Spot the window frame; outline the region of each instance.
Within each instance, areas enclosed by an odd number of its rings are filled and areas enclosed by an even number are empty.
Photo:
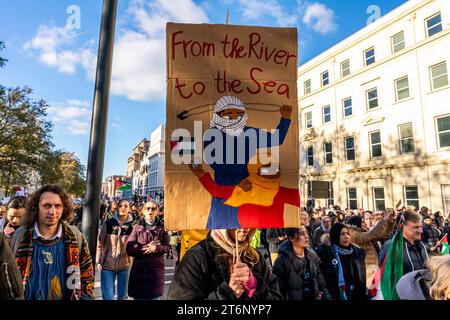
[[[349,75],[350,75],[351,70],[350,69],[350,59],[347,59],[342,62],[341,62],[340,66],[341,72],[341,78],[343,78]],[[348,63],[348,67],[344,69],[343,67],[344,63]],[[348,69],[348,74],[344,75],[344,71],[347,71]]]
[[[321,81],[321,87],[325,87],[325,86],[329,85],[330,81],[329,80],[329,70],[327,70],[323,71],[320,75]],[[325,81],[324,74],[327,73],[327,82],[328,83],[324,84],[324,79]]]
[[[346,162],[355,161],[356,161],[356,151],[355,136],[347,136],[345,137],[344,138],[344,142],[345,160]],[[351,149],[347,149],[347,139],[349,139],[352,138],[353,140],[353,148]],[[353,155],[354,159],[350,160],[348,158],[348,152],[349,150],[353,150]]]
[[[382,211],[386,209],[386,196],[384,191],[385,191],[383,186],[373,186],[372,189],[373,206],[374,212],[378,211]],[[377,210],[377,200],[380,201],[382,199],[376,198],[376,194],[375,189],[382,189],[383,191],[383,196],[382,201],[384,202],[384,208],[380,210]]]
[[[381,130],[373,130],[368,133],[369,135],[369,140],[370,154],[370,158],[379,158],[383,156],[381,132]],[[374,145],[380,145],[380,151],[382,153],[378,156],[374,156],[373,153],[373,149]],[[372,141],[372,134],[374,134],[375,133],[379,133],[379,136],[380,142],[373,144]]]
[[[414,128],[412,122],[408,122],[408,123],[399,124],[398,127],[399,147],[399,154],[414,154],[416,151],[415,147],[414,134]],[[412,140],[413,150],[409,152],[407,152],[403,151],[402,145],[402,141],[404,141],[405,140]],[[402,135],[401,128],[407,126],[411,126],[412,137],[403,138]]]
[[[378,89],[377,87],[373,87],[373,88],[366,90],[366,106],[368,111],[375,110],[379,108],[380,108],[379,102]],[[371,100],[369,98],[369,92],[371,92],[375,90],[376,92],[376,98],[372,98]],[[373,100],[376,99],[377,103],[377,106],[372,108],[370,108],[370,101],[372,101]]]
[[[314,167],[314,149],[313,145],[308,145],[306,148],[306,155],[307,167]],[[311,155],[309,155],[309,151],[311,148]],[[312,160],[312,164],[310,164],[310,157]]]
[[[351,210],[357,210],[358,208],[357,192],[357,188],[355,187],[348,187],[347,189],[346,187],[347,203],[347,207]],[[350,198],[350,190],[353,189],[355,190],[355,198]],[[351,207],[351,201],[355,201],[356,203],[356,207],[354,208]]]
[[[450,114],[447,114],[443,115],[435,117],[435,128],[436,132],[437,144],[438,149],[446,149],[450,148],[450,144],[449,146],[441,146],[440,135],[441,132],[439,131],[438,122],[439,119],[449,117],[450,119]],[[443,131],[443,133],[450,133],[450,129],[448,130]]]
[[[332,122],[331,115],[331,107],[330,105],[326,105],[322,107],[322,123],[324,124],[328,124]],[[329,113],[326,114],[325,111],[326,108],[329,108]],[[326,115],[329,115],[329,121],[326,121]]]
[[[394,54],[404,49],[405,49],[406,45],[404,30],[401,31],[397,33],[392,36],[391,37],[391,50],[392,54]],[[403,40],[397,43],[394,43],[394,38],[402,33],[403,37]],[[404,46],[400,49],[396,50],[395,47],[402,43],[403,45]]]
[[[333,145],[332,140],[328,140],[330,141],[324,141],[323,144],[324,162],[325,165],[332,165],[333,163]],[[330,144],[331,148],[331,151],[329,152],[327,152],[326,148],[326,144]],[[331,154],[331,162],[327,162],[327,154]]]
[[[404,76],[394,80],[395,94],[396,102],[399,102],[403,100],[407,99],[411,97],[410,92],[409,78],[407,74],[406,76]],[[400,89],[403,90],[407,89],[408,93],[408,96],[400,99],[399,96],[398,81],[404,80],[406,77],[407,83],[407,87]]]
[[[414,204],[413,204],[416,208],[417,211],[420,207],[420,196],[418,188],[418,185],[404,185],[403,188],[403,199],[406,206],[410,205],[408,202],[408,200],[417,201],[417,206]],[[406,195],[406,188],[410,188],[411,187],[415,187],[416,189],[417,194],[418,198],[416,199],[408,199]]]
[[[443,31],[442,22],[442,16],[441,11],[439,11],[432,15],[427,18],[424,19],[426,38],[428,38],[438,33]],[[430,27],[428,27],[428,23],[427,22],[437,16],[440,15],[440,22]],[[441,26],[441,30],[431,35],[429,33],[430,29],[434,28],[434,27],[438,26],[439,25]]]
[[[448,75],[448,71],[447,67],[446,60],[444,60],[429,67],[430,82],[431,86],[431,91],[434,91],[445,87],[449,85]],[[432,69],[443,64],[445,65],[446,73],[438,76],[437,77],[433,77],[433,73]],[[437,78],[444,76],[445,75],[447,80],[447,84],[444,85],[436,88],[434,86],[434,80]]]
[[[351,96],[343,99],[342,100],[343,114],[343,118],[345,118],[349,117],[353,115],[353,105],[352,98]],[[346,107],[344,102],[348,100],[350,100],[350,107]],[[347,109],[350,108],[351,112],[349,115],[346,115],[346,109]]]
[[[310,93],[311,91],[311,79],[307,79],[309,80],[304,81],[304,95],[306,95]],[[306,83],[309,82],[309,87],[306,86]],[[308,87],[309,91],[307,93],[307,89]]]
[[[364,66],[366,67],[376,62],[376,58],[375,47],[373,46],[369,48],[365,50],[364,50],[363,54],[364,62]],[[369,57],[366,56],[366,53],[371,50],[373,50],[373,55]],[[374,61],[370,63],[369,64],[367,60],[368,60],[373,57]]]
[[[309,111],[305,113],[305,128],[307,129],[311,129],[313,126],[313,124],[312,111]],[[310,126],[308,126],[308,115],[310,115]]]

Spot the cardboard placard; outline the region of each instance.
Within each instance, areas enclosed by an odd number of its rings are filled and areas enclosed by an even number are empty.
[[[299,166],[297,90],[297,30],[293,28],[273,28],[248,26],[168,23],[166,28],[167,52],[167,107],[165,178],[165,225],[170,230],[183,230],[187,229],[295,227],[299,225],[299,199],[298,182]]]

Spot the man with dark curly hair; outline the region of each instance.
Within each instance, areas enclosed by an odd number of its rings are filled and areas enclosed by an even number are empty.
[[[11,245],[25,288],[25,300],[64,300],[93,299],[94,270],[87,243],[82,234],[76,227],[68,225],[73,218],[73,212],[70,195],[61,187],[56,185],[46,185],[35,192],[30,198],[27,208],[24,226],[16,231],[11,241]]]

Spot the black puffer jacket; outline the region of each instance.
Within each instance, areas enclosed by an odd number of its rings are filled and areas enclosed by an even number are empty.
[[[320,268],[326,283],[328,291],[331,295],[333,300],[341,300],[338,282],[338,267],[336,259],[336,256],[329,245],[325,244],[321,244],[316,251],[321,261]],[[360,284],[360,288],[353,293],[353,297],[348,295],[349,300],[367,300],[368,298],[366,291],[366,279],[365,258],[366,254],[365,250],[352,244],[353,252],[351,258],[354,269],[354,275]]]
[[[428,259],[427,249],[425,245],[421,240],[417,241],[413,244],[409,243],[406,239],[404,239],[403,260],[403,273],[404,275],[412,271],[420,270],[426,268],[425,264]],[[380,252],[379,259],[379,266],[380,268],[388,251],[392,240],[391,238],[390,240],[386,241],[382,248]]]
[[[423,231],[422,240],[425,245],[426,246],[428,251],[430,252],[432,247],[436,246],[437,243],[440,239],[440,233],[438,229],[431,225],[428,225],[424,224],[423,227]]]
[[[280,290],[286,300],[303,300],[304,279],[305,270],[309,275],[312,286],[311,296],[316,297],[319,291],[323,292],[322,300],[331,300],[331,296],[327,290],[325,281],[319,267],[320,260],[316,253],[312,249],[308,248],[305,249],[305,258],[301,258],[297,257],[294,251],[293,246],[291,241],[286,241],[279,246],[279,255],[275,262],[273,269],[273,273],[277,276]],[[309,263],[305,266],[306,260]]]
[[[18,270],[14,256],[7,240],[3,234],[0,234],[0,300],[24,299],[24,289],[22,283],[22,279],[19,270]]]
[[[200,299],[217,300],[237,300],[228,285],[229,281],[229,275],[226,258],[223,254],[225,251],[219,247],[208,232],[207,238],[196,245],[187,251],[177,268],[168,293],[168,300],[196,300]],[[255,294],[250,298],[244,293],[239,300],[278,300],[282,299],[281,293],[279,292],[277,278],[270,270],[264,259],[259,252],[259,260],[257,264],[250,269],[257,280],[257,286]]]

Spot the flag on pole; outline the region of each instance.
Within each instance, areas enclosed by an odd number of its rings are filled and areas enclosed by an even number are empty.
[[[370,289],[371,296],[374,296],[373,300],[399,300],[396,290],[396,286],[399,280],[403,275],[403,248],[404,246],[403,231],[402,227],[398,229],[393,238],[388,251],[381,267],[375,276]]]
[[[117,190],[121,191],[130,190],[132,189],[132,186],[129,184],[124,184],[120,186]]]
[[[446,234],[440,241],[441,245],[442,243],[442,248],[441,253],[444,254],[449,254],[449,247],[448,238],[448,234]]]

